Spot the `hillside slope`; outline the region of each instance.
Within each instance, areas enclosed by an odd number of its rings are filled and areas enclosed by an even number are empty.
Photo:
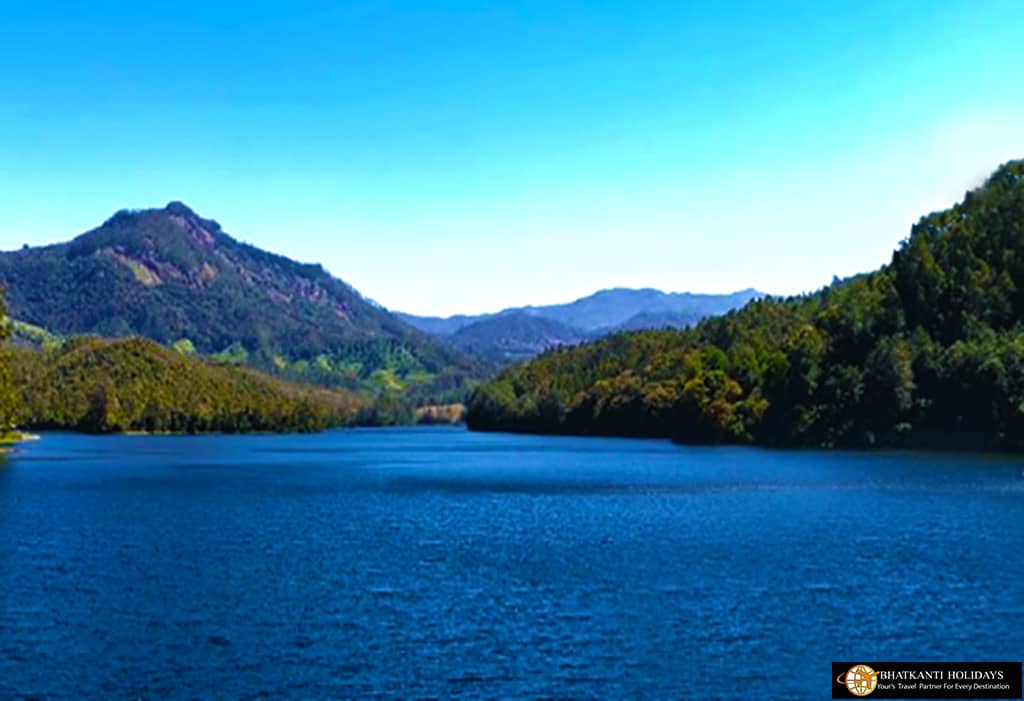
[[[354,388],[386,384],[389,388],[418,385],[440,390],[458,387],[487,371],[484,365],[408,325],[362,296],[318,265],[302,264],[234,240],[214,221],[200,217],[182,203],[173,202],[163,209],[118,212],[101,226],[63,244],[0,253],[0,284],[6,285],[11,316],[21,321],[63,335],[90,333],[113,337],[141,335],[166,345],[185,340],[200,353],[213,354],[295,378]]]
[[[212,365],[165,348],[143,338],[109,339],[79,338],[51,351],[35,351],[12,347],[3,350],[5,365],[9,365],[18,400],[15,423],[24,428],[81,430],[91,432],[113,432],[133,430],[194,432],[213,431],[312,431],[353,422],[366,402],[350,392],[289,384],[250,369]]]
[[[530,316],[524,313],[510,313],[480,320],[460,328],[448,338],[453,345],[469,353],[490,359],[499,364],[506,364],[530,359],[550,347],[577,344],[587,339],[588,335],[562,323],[541,317]]]
[[[616,331],[633,331],[671,328],[682,329],[696,324],[710,316],[717,316],[718,314],[707,315],[691,312],[663,312],[642,312],[631,317],[615,327]]]
[[[816,294],[784,300],[767,299],[685,331],[651,331],[615,335],[589,345],[547,353],[533,362],[510,369],[475,392],[468,408],[468,424],[474,429],[595,434],[669,436],[683,442],[719,442],[801,446],[910,446],[1024,449],[1024,160],[1001,166],[986,183],[953,208],[922,218],[886,268],[829,286]]]

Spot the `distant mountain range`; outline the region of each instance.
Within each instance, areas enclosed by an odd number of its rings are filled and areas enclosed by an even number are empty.
[[[65,243],[0,253],[0,285],[5,285],[16,341],[38,346],[59,344],[61,338],[85,334],[116,338],[135,335],[225,364],[251,366],[290,379],[381,394],[401,394],[419,401],[456,401],[465,394],[465,388],[494,374],[498,366],[529,359],[548,348],[578,344],[617,331],[664,327],[683,327],[736,308],[763,295],[752,289],[725,295],[666,293],[652,289],[609,289],[566,304],[512,308],[492,314],[441,318],[392,313],[366,298],[319,265],[300,263],[231,238],[215,220],[203,218],[181,202],[172,202],[162,209],[122,210],[97,227]]]
[[[56,334],[95,334],[112,337],[139,335],[228,363],[252,365],[291,378],[327,385],[379,391],[416,389],[426,395],[459,390],[464,384],[489,374],[491,366],[411,326],[368,300],[318,265],[302,264],[233,239],[213,220],[202,218],[181,202],[173,202],[161,209],[119,212],[102,224],[67,243],[0,253],[0,284],[6,285],[10,315],[15,319]]]
[[[495,313],[472,316],[427,317],[398,313],[399,317],[416,328],[444,339],[461,350],[504,364],[528,359],[551,347],[581,343],[615,332],[647,329],[688,327],[705,318],[725,314],[765,295],[753,288],[727,294],[666,293],[655,289],[615,288],[601,291],[567,304],[510,308]]]

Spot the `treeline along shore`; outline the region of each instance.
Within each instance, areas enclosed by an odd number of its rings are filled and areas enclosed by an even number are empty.
[[[4,342],[0,351],[0,432],[10,438],[16,427],[112,433],[130,431],[177,432],[313,431],[355,424],[457,421],[464,415],[473,430],[671,438],[682,443],[748,444],[784,447],[898,447],[1024,450],[1024,160],[1007,163],[952,208],[922,217],[885,267],[798,297],[754,299],[743,308],[687,328],[616,333],[593,342],[548,351],[533,360],[509,367],[479,385],[461,355],[452,355],[452,369],[440,362],[454,352],[396,325],[432,364],[429,373],[397,371],[394,358],[372,365],[374,380],[339,388],[332,375],[320,386],[296,381],[288,362],[268,363],[275,376],[227,357],[197,354],[191,344],[164,345],[139,337],[66,336],[55,342],[41,329],[21,324],[42,339],[32,347]],[[178,209],[122,217],[76,240],[97,246],[115,233],[122,244],[145,223],[170,241],[219,228],[204,220],[184,219]],[[122,280],[132,294],[145,295],[177,285],[198,300],[214,294],[200,276],[186,286],[173,276],[188,267],[181,260],[179,267],[154,267],[171,282]],[[359,308],[382,326],[399,323],[350,295],[330,309],[337,320]],[[217,242],[247,261],[257,254],[219,233],[200,237],[202,246]],[[291,303],[323,314],[321,291]],[[12,326],[0,297],[0,342],[9,337]],[[90,253],[90,266],[113,265],[105,247]],[[314,270],[317,283],[341,295],[347,289]],[[292,264],[273,258],[270,262],[304,282]],[[35,287],[21,286],[24,308],[31,308]],[[54,253],[41,250],[35,256],[49,265]],[[280,301],[282,319],[293,308]],[[436,397],[423,402],[428,385]]]
[[[718,443],[802,447],[896,447],[1024,449],[1024,160],[1006,163],[954,207],[922,218],[882,270],[836,282],[813,294],[787,299],[767,298],[689,329],[618,334],[583,346],[550,351],[535,360],[510,368],[477,389],[468,403],[467,423],[474,430],[669,437],[683,443]]]
[[[112,339],[80,338],[70,340],[59,348],[42,351],[14,348],[6,350],[12,409],[6,423],[29,429],[58,429],[100,433],[135,431],[158,432],[184,432],[315,431],[356,422],[367,401],[353,393],[285,382],[244,367],[222,366],[180,354],[143,338]]]

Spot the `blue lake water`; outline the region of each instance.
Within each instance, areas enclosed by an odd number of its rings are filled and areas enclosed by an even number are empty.
[[[1024,460],[994,456],[801,452],[679,447],[666,442],[474,434],[454,428],[337,431],[314,436],[102,437],[50,434],[10,455],[0,469],[0,697],[89,698],[827,698],[832,660],[1020,660],[1024,650]]]

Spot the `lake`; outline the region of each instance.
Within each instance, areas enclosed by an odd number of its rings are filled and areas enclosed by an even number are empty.
[[[0,697],[129,698],[827,698],[832,660],[1020,660],[1024,645],[1024,460],[958,454],[787,452],[740,448],[687,448],[660,441],[478,434],[448,427],[338,431],[306,436],[89,436],[50,434],[21,448],[0,467]]]

